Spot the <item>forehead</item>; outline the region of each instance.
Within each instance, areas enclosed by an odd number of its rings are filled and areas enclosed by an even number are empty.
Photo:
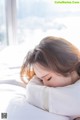
[[[49,69],[48,71],[47,68],[44,67],[37,63],[33,65],[34,71],[37,76],[40,77],[50,73]]]

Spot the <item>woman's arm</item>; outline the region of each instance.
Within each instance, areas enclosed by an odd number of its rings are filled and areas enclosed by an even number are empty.
[[[27,88],[27,92],[26,90],[27,94],[26,93],[27,97],[27,101],[32,104],[42,109],[49,111],[49,112],[58,114],[68,116],[72,116],[74,118],[78,116],[80,116],[80,91],[79,93],[80,87],[80,81],[76,82],[75,84],[64,87],[59,87],[53,88],[55,87],[50,87],[44,86],[40,80],[35,76],[28,84],[26,88]]]
[[[48,96],[48,91],[46,86],[44,86],[40,79],[39,79],[35,76],[34,75],[33,79],[30,80],[26,87],[26,96],[27,100],[29,103],[34,105],[42,109],[44,109],[48,110],[49,109],[45,108],[44,104],[46,103],[46,104],[48,108],[48,101],[47,103],[48,98],[47,94]]]

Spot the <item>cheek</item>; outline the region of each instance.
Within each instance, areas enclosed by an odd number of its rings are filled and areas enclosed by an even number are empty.
[[[49,81],[48,81],[47,85],[51,87],[59,87],[63,85],[64,83],[63,79],[60,78],[60,77],[57,77],[53,78]]]
[[[59,82],[52,79],[48,84],[49,86],[54,87],[58,86],[59,84]]]

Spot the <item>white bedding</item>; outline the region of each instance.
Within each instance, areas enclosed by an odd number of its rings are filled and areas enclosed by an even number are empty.
[[[17,94],[20,95],[18,94],[23,95],[25,95],[25,88],[15,85],[7,84],[2,83],[4,84],[1,83],[0,86],[0,112],[6,112],[7,106],[8,108],[9,103],[11,100],[11,99],[15,98]]]

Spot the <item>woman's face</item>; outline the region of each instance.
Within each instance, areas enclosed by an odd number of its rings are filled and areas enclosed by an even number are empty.
[[[71,81],[71,76],[69,75],[68,77],[64,77],[64,76],[58,73],[56,73],[52,71],[48,70],[39,64],[37,63],[33,65],[34,71],[37,77],[42,80],[42,81],[45,86],[56,87],[66,86],[71,84],[72,80]]]

